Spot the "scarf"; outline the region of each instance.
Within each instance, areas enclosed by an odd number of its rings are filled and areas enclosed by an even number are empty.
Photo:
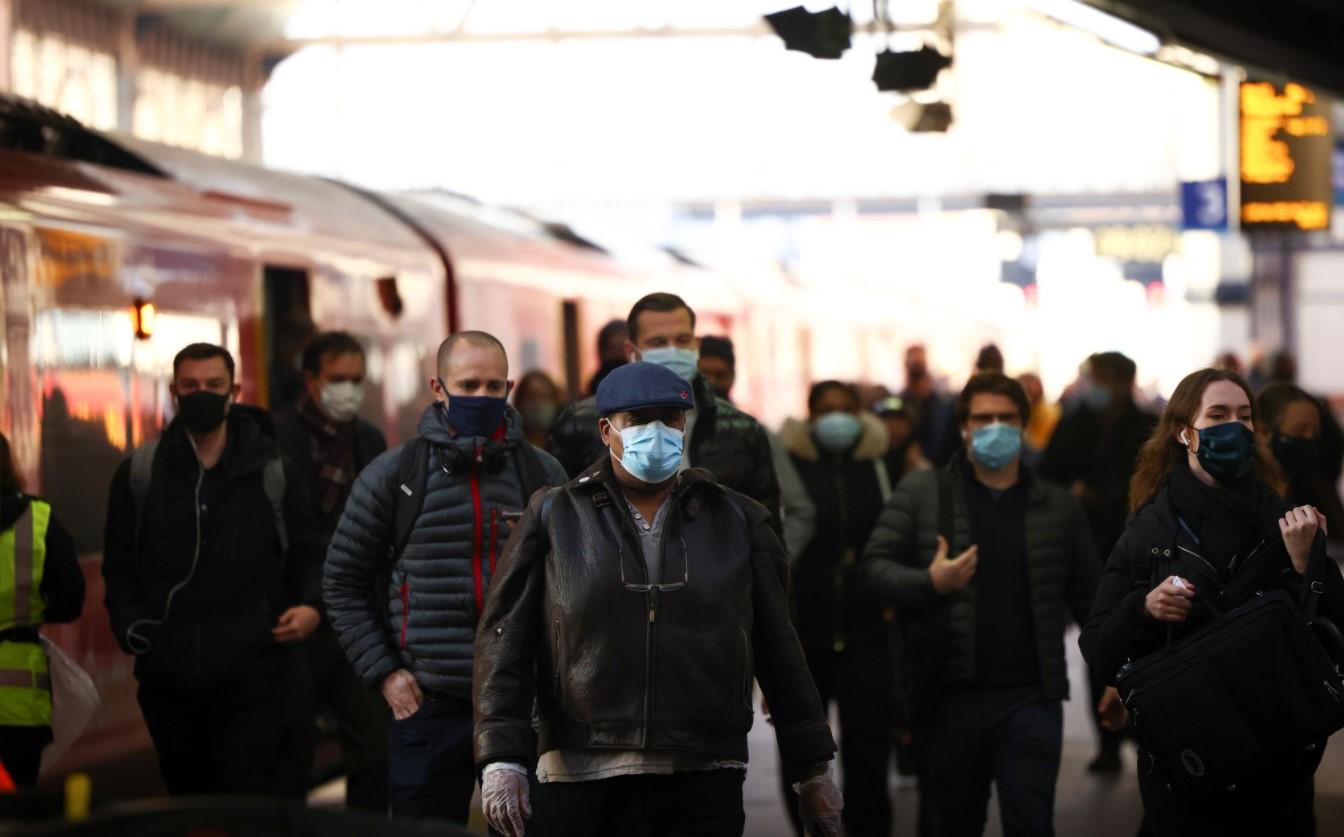
[[[1279,535],[1275,522],[1277,507],[1273,495],[1252,471],[1233,484],[1209,486],[1200,481],[1190,470],[1187,462],[1181,461],[1170,475],[1168,485],[1169,494],[1179,516],[1199,540],[1204,557],[1221,570],[1228,570],[1235,555],[1246,556],[1262,539]]]
[[[340,424],[333,422],[323,414],[311,398],[304,396],[298,406],[298,416],[310,430],[310,449],[315,467],[317,504],[322,516],[328,519],[341,513],[356,475],[355,460],[355,425],[353,421]]]

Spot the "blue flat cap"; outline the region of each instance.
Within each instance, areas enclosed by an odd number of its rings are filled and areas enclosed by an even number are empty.
[[[652,408],[679,408],[685,410],[695,409],[695,402],[691,385],[673,372],[664,367],[649,362],[634,362],[616,368],[603,379],[596,392],[596,405],[599,415],[606,416],[621,412]]]

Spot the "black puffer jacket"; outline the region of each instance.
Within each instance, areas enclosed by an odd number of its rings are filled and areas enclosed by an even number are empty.
[[[790,420],[778,433],[816,509],[815,534],[792,566],[796,624],[803,646],[813,650],[841,650],[848,645],[884,642],[887,630],[882,620],[882,608],[858,578],[858,562],[893,486],[884,457],[889,444],[886,428],[876,416],[862,415],[863,433],[853,448],[838,455],[818,448],[808,423]]]
[[[1226,570],[1214,567],[1224,562],[1211,556],[1204,557],[1202,548],[1179,523],[1177,512],[1166,487],[1131,520],[1107,561],[1093,606],[1079,640],[1085,659],[1111,685],[1119,669],[1129,660],[1137,659],[1165,645],[1170,625],[1172,641],[1204,627],[1215,616],[1200,600],[1215,599],[1227,582]],[[1158,622],[1146,613],[1146,597],[1156,584],[1174,574],[1193,582],[1198,596],[1190,617],[1179,623]],[[1337,564],[1327,558],[1326,588],[1319,612],[1332,618],[1337,625],[1344,625],[1344,582]],[[1302,580],[1285,560],[1266,569],[1265,589],[1285,589],[1297,597]],[[1264,512],[1264,537],[1272,537],[1277,527],[1276,520],[1288,509],[1288,504],[1275,501]]]
[[[477,623],[498,557],[526,502],[516,460],[524,441],[521,417],[512,409],[506,414],[504,434],[495,440],[457,436],[447,424],[442,406],[436,402],[424,411],[418,430],[432,445],[425,498],[402,554],[392,561],[393,531],[401,446],[380,455],[359,475],[330,544],[322,590],[329,618],[358,676],[373,687],[401,667],[410,670],[424,689],[466,699],[471,691],[472,649]],[[564,473],[555,459],[540,450],[534,452],[542,458],[550,485],[563,483]]]
[[[155,455],[140,534],[140,548],[136,550],[136,508],[130,485],[130,459],[115,472],[109,495],[102,570],[106,589],[105,600],[118,644],[129,653],[127,631],[137,620],[162,620],[170,590],[190,578],[174,596],[162,625],[140,623],[135,632],[152,646],[135,660],[138,680],[181,688],[206,688],[237,679],[259,669],[279,670],[284,663],[270,631],[283,611],[296,604],[317,604],[320,593],[321,550],[304,477],[287,463],[283,512],[291,549],[282,553],[274,512],[263,486],[263,469],[277,455],[270,415],[258,408],[234,404],[228,415],[228,439],[219,464],[204,475],[183,426],[176,419],[165,430]]]
[[[763,427],[753,418],[726,400],[716,397],[703,376],[697,376],[693,382],[697,411],[689,441],[689,461],[692,466],[709,470],[719,483],[760,502],[770,512],[773,526],[779,531],[780,490],[774,468],[769,437]],[[575,477],[609,455],[600,438],[595,397],[591,397],[574,403],[561,412],[551,430],[551,450],[570,477]]]
[[[676,589],[631,589],[649,583],[640,540],[607,462],[572,483],[535,496],[506,549],[478,636],[475,673],[476,759],[480,766],[499,760],[530,762],[534,697],[540,722],[540,753],[554,749],[686,751],[746,762],[748,732],[752,723],[752,678],[758,679],[769,702],[786,775],[795,776],[832,757],[835,749],[826,718],[788,616],[787,560],[762,506],[718,484],[702,469],[682,473],[671,497],[663,537],[662,585],[686,582]]]
[[[936,554],[938,531],[937,471],[917,471],[905,477],[884,509],[862,558],[861,576],[883,602],[907,610],[912,615],[930,615],[945,621],[942,683],[967,683],[976,679],[976,591],[973,584],[940,597],[934,592],[927,568]],[[1068,684],[1063,638],[1068,614],[1083,625],[1095,594],[1100,566],[1082,509],[1065,490],[1029,476],[1026,518],[1027,555],[1042,698],[1054,700],[1067,698]],[[970,546],[972,539],[965,498],[962,454],[956,454],[947,467],[953,479],[954,522],[949,554],[954,557]]]

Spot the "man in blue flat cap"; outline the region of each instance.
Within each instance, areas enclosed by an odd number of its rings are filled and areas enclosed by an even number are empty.
[[[507,837],[656,834],[740,837],[745,823],[742,795],[752,720],[752,681],[758,680],[771,707],[783,768],[799,790],[802,817],[812,834],[839,836],[841,799],[827,771],[836,750],[823,709],[789,618],[787,558],[762,505],[717,483],[709,472],[695,467],[680,472],[686,414],[695,404],[690,384],[665,367],[638,361],[612,371],[598,388],[599,432],[610,455],[567,484],[535,495],[505,548],[477,633],[474,675],[476,762],[482,773],[482,805],[492,827]],[[534,799],[524,766],[538,756]],[[534,699],[540,741],[533,736]]]

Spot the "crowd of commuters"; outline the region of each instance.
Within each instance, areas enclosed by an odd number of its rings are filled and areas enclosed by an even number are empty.
[[[981,349],[967,384],[954,393],[936,378],[923,345],[908,348],[901,392],[828,379],[811,385],[803,415],[772,433],[731,401],[738,365],[731,339],[696,333],[696,312],[675,294],[651,293],[602,330],[588,396],[572,403],[543,371],[514,376],[505,347],[487,332],[459,331],[439,345],[417,436],[394,448],[361,415],[367,363],[360,340],[341,331],[312,335],[301,354],[302,387],[273,413],[242,403],[233,357],[219,345],[189,344],[173,360],[173,420],[120,465],[111,485],[104,544],[105,603],[117,643],[134,658],[139,700],[169,793],[306,795],[313,776],[318,714],[334,719],[349,805],[398,817],[466,822],[476,788],[493,834],[521,835],[742,834],[748,732],[758,704],[779,742],[781,797],[797,834],[890,835],[892,761],[918,781],[920,835],[981,835],[994,790],[1005,835],[1051,835],[1062,750],[1066,628],[1079,625],[1099,746],[1088,770],[1114,774],[1133,726],[1116,684],[1121,669],[1222,619],[1210,603],[1252,565],[1257,589],[1317,595],[1312,612],[1344,624],[1344,584],[1324,542],[1344,531],[1338,483],[1343,437],[1327,405],[1293,384],[1287,359],[1266,364],[1259,393],[1224,361],[1189,376],[1157,411],[1136,397],[1136,364],[1116,351],[1089,356],[1061,401],[1051,402],[1036,374],[1008,377],[998,348]],[[23,492],[2,436],[0,443],[0,762],[20,784],[31,784],[52,730],[50,678],[38,627],[79,617],[84,588],[71,543],[48,504]],[[1323,745],[1267,760],[1214,801],[1191,795],[1140,737],[1140,782],[1147,834],[1314,834],[1312,779]]]

